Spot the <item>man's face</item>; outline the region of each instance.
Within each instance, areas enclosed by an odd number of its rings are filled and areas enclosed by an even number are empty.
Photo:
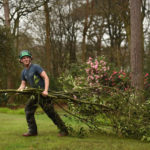
[[[23,56],[25,57],[22,57],[20,61],[22,62],[20,63],[22,63],[26,66],[28,66],[31,62],[31,57],[27,56]]]

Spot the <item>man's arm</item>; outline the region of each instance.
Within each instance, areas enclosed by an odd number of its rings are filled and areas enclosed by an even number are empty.
[[[19,88],[17,89],[20,91],[24,90],[26,86],[26,81],[22,80]]]
[[[45,87],[43,93],[42,91],[42,95],[46,97],[48,95],[49,83],[49,79],[45,71],[42,71],[40,75],[44,80],[45,84]]]

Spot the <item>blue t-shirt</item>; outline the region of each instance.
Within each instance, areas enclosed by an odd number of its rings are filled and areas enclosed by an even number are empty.
[[[44,88],[45,86],[44,80],[43,79],[40,75],[43,70],[44,69],[39,66],[40,65],[35,64],[31,64],[29,68],[27,69],[25,68],[22,72],[21,76],[21,80],[23,80],[27,82],[27,84],[28,82],[30,86],[34,88]]]

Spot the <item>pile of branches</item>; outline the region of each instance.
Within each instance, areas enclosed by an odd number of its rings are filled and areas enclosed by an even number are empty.
[[[83,122],[91,129],[97,130],[101,130],[103,126],[108,126],[112,128],[117,134],[128,137],[131,137],[144,140],[149,141],[150,137],[150,101],[147,100],[146,102],[140,105],[134,102],[134,91],[124,91],[109,87],[105,86],[103,87],[87,87],[80,89],[76,89],[68,91],[49,91],[48,97],[52,100],[53,103],[57,105],[66,112],[66,116],[70,116],[75,118]],[[42,90],[38,89],[28,89],[21,91],[10,89],[5,90],[0,90],[0,98],[3,95],[19,95],[26,96],[24,95],[30,96],[34,95],[41,94]],[[59,101],[63,101],[68,107],[63,107]]]
[[[68,92],[62,91],[50,91],[48,92],[48,96],[46,97],[48,97],[52,100],[54,104],[56,104],[60,107],[65,111],[68,112],[68,113],[73,115],[72,113],[67,110],[64,109],[59,102],[62,101],[67,104],[73,103],[74,104],[77,106],[78,105],[82,105],[82,104],[86,105],[90,105],[98,107],[101,111],[102,112],[109,111],[113,111],[113,109],[112,108],[102,104],[98,103],[91,102],[85,99],[87,98],[83,97],[85,98],[81,97],[83,98],[79,97],[82,99],[78,99],[77,96],[79,96],[81,93],[81,89],[80,91],[76,90],[72,91],[66,91]],[[16,89],[1,89],[0,92],[0,97],[4,97],[4,94],[6,97],[7,95],[7,99],[9,99],[8,97],[9,97],[13,95],[14,96],[20,96],[18,95],[25,96],[30,96],[37,95],[41,94],[42,90],[41,89],[29,88],[30,89],[26,89],[22,91],[14,90]],[[86,88],[84,89],[82,89],[82,92],[86,90],[85,89],[88,90],[92,88]],[[76,99],[75,97],[76,94]],[[15,104],[15,101],[14,102]]]
[[[52,101],[54,105],[55,104],[59,106],[59,107],[65,111],[68,116],[71,116],[85,123],[91,129],[100,129],[100,125],[102,125],[105,123],[103,122],[99,122],[96,118],[100,113],[100,115],[104,114],[103,118],[104,116],[105,118],[105,114],[110,114],[117,113],[115,109],[110,106],[112,105],[107,105],[102,103],[102,99],[98,96],[97,98],[96,96],[94,101],[92,100],[91,102],[91,97],[94,97],[92,96],[99,93],[95,93],[95,89],[99,87],[85,87],[85,88],[68,91],[49,91],[48,96]],[[13,95],[18,96],[24,96],[22,97],[29,96],[37,95],[41,94],[42,90],[40,89],[29,88],[22,91],[20,91],[12,89],[1,89],[0,92],[0,97],[6,96],[9,97]],[[63,107],[60,102],[66,103],[67,107]],[[21,97],[21,101],[20,104],[22,102],[22,98]],[[15,101],[12,102],[15,103]],[[8,103],[9,105],[9,100]]]

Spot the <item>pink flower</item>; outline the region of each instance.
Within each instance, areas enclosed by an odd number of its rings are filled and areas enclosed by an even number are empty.
[[[90,65],[93,69],[94,65],[91,61]]]
[[[96,64],[94,67],[95,71],[96,70],[98,69],[98,65]]]
[[[106,64],[106,62],[103,62],[104,67]]]
[[[112,76],[113,75],[117,74],[116,70],[115,72],[114,70],[113,72]]]
[[[124,72],[121,73],[124,75],[126,75],[126,73]]]
[[[92,60],[92,59],[93,58],[89,57],[87,64],[90,64]]]
[[[89,57],[90,62],[92,59],[92,57]]]
[[[129,89],[127,88],[123,89],[126,91]]]
[[[100,62],[102,65],[104,61],[102,60],[100,60]]]
[[[76,94],[75,96],[74,94],[73,97],[76,101],[77,97]]]
[[[150,74],[146,73],[145,76],[146,77]]]
[[[98,65],[100,63],[96,60],[95,59],[95,64]]]
[[[94,80],[94,77],[93,76],[89,76],[89,79]]]
[[[105,72],[107,70],[106,67],[102,67],[103,71]]]
[[[90,69],[88,67],[86,70],[86,73],[89,73]]]
[[[95,75],[96,80],[100,78],[100,76],[99,75]]]

